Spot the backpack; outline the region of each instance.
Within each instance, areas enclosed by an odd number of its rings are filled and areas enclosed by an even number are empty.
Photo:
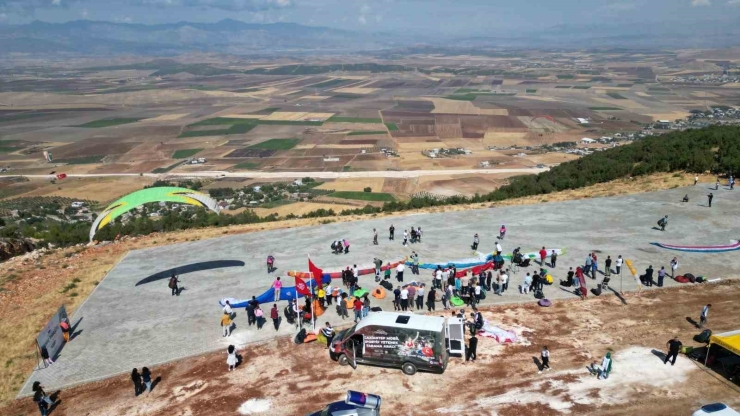
[[[697,334],[696,341],[699,342],[704,343],[708,343],[711,335],[712,331],[708,329],[704,329],[698,336]]]
[[[303,344],[307,336],[305,328],[303,330],[302,328],[296,336],[295,335],[294,342],[297,344]]]
[[[387,290],[393,290],[393,286],[391,282],[387,281],[383,280],[385,281],[380,282],[380,285],[384,287]]]
[[[176,286],[176,277],[171,277],[173,278],[170,278],[168,286],[170,289],[174,289]]]
[[[660,226],[662,226],[664,224],[665,220],[663,217],[662,219],[661,219],[656,223]]]

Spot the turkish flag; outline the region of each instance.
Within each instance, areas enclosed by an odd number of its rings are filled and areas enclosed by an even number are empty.
[[[304,281],[300,278],[299,277],[295,277],[295,285],[297,293],[301,294],[305,296],[310,296],[310,291],[308,287]]]
[[[62,174],[57,174],[56,177],[61,180],[62,179],[64,179],[68,176],[64,173],[60,173]]]
[[[317,286],[319,288],[323,286],[322,280],[323,274],[323,270],[315,266],[309,258],[308,260],[308,264],[309,270],[312,274]]]

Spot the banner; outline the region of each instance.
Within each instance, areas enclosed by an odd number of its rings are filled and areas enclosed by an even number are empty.
[[[39,350],[45,346],[51,358],[56,357],[63,347],[64,341],[60,324],[63,318],[67,318],[66,308],[62,305],[39,334],[37,338],[37,342]]]
[[[297,277],[295,277],[295,284],[296,292],[305,296],[311,295],[309,289],[306,284],[301,278]]]

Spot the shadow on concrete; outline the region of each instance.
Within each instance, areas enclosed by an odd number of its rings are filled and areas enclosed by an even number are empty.
[[[83,330],[81,330],[77,331],[77,329],[84,317],[80,317],[74,324],[70,329],[70,341],[73,340],[83,332]]]
[[[688,322],[696,328],[700,328],[698,323],[692,318],[690,317],[686,317],[687,322]]]
[[[610,287],[608,287],[608,291],[609,289],[622,303],[622,304],[626,305],[627,304],[626,300],[622,295],[621,293]]]
[[[193,272],[216,269],[228,267],[242,267],[246,264],[242,261],[232,260],[217,260],[215,261],[211,261],[195,263],[166,270],[153,274],[137,282],[135,286],[141,285],[164,279],[169,279],[173,274],[180,275]]]
[[[661,359],[661,361],[664,361],[666,357],[666,355],[664,352],[654,349],[652,349],[651,352],[652,354]]]
[[[534,356],[532,358],[533,362],[537,367],[538,371],[542,371],[543,370],[543,366],[538,357]]]

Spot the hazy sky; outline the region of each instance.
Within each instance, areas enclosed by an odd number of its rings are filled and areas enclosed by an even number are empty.
[[[513,34],[564,24],[571,25],[589,24],[680,21],[686,23],[702,21],[737,19],[740,25],[740,0],[456,0],[194,0],[0,0],[0,23],[22,23],[34,20],[57,22],[82,19],[153,24],[183,21],[212,22],[227,18],[250,22],[292,22],[316,26],[325,26],[352,30],[405,32],[417,34],[428,31],[440,35],[475,35],[508,30]]]

